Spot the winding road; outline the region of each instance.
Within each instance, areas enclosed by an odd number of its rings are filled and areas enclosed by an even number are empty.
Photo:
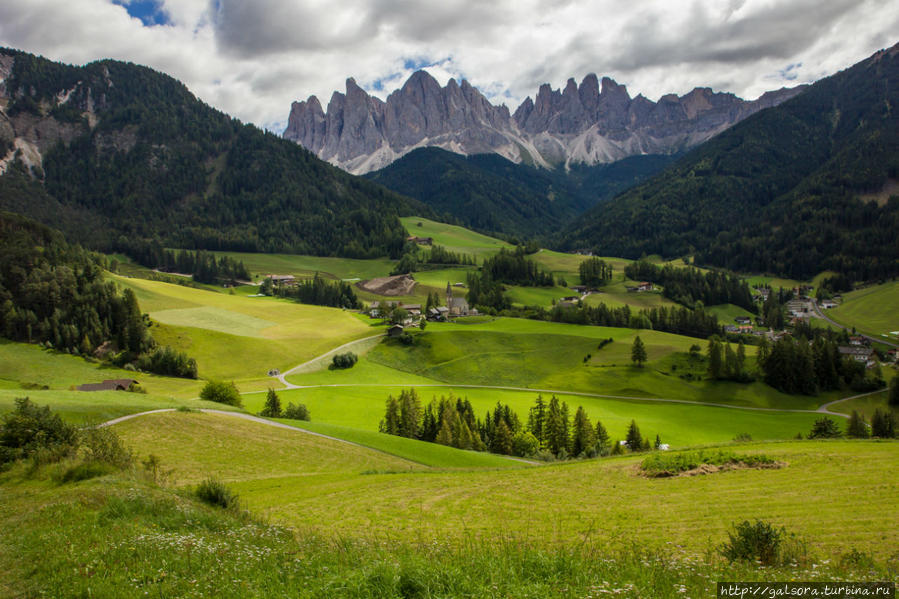
[[[851,332],[852,331],[851,327],[847,327],[836,322],[829,317],[825,316],[817,304],[817,302],[812,302],[813,308],[817,317],[837,327]],[[855,332],[854,334],[861,336],[873,342],[895,347],[899,347],[897,344],[887,340],[870,336],[863,333]]]

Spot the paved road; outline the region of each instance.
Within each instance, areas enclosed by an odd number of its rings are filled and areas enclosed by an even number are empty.
[[[847,401],[879,393],[886,391],[886,388],[877,390],[848,397],[835,400],[822,405],[815,411],[831,415],[841,416],[848,419],[847,415],[830,411],[829,408],[834,405]]]
[[[370,342],[372,340],[385,336],[385,333],[376,335],[348,342],[323,354],[296,366],[282,373],[276,378],[284,385],[286,389],[291,389],[298,388],[298,386],[288,382],[285,377],[299,371],[305,367],[309,366],[320,360],[325,360],[340,351],[349,349],[358,345]]]
[[[821,311],[816,302],[813,302],[813,308],[816,314],[816,316],[837,327],[851,332],[851,327],[847,327],[836,322],[829,318]],[[894,347],[899,347],[897,344],[882,338],[873,337],[865,334],[856,332],[855,334],[864,337],[873,342],[880,343]]]

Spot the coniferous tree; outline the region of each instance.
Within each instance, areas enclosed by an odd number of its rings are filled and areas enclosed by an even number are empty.
[[[868,427],[863,417],[855,410],[853,410],[847,426],[847,436],[855,438],[869,438],[869,432]]]
[[[495,453],[506,455],[513,455],[513,437],[512,433],[504,420],[501,419],[496,426],[495,433],[491,450]]]
[[[631,351],[631,359],[633,363],[642,368],[643,363],[647,361],[647,354],[645,346],[639,336],[636,336],[633,343]]]
[[[895,415],[889,410],[880,410],[878,407],[873,414],[871,422],[871,433],[873,437],[884,438],[893,438],[896,436],[897,424]]]
[[[527,430],[537,438],[542,447],[546,447],[546,434],[545,430],[546,412],[546,405],[540,394],[536,399],[534,406],[530,408],[528,416]]]
[[[282,409],[280,399],[273,388],[269,388],[267,394],[265,405],[262,411],[260,412],[260,416],[272,418],[280,418],[282,415]]]
[[[841,437],[842,433],[839,428],[836,422],[826,416],[816,420],[808,436],[809,439],[826,438],[834,438]]]
[[[401,427],[400,410],[399,402],[393,396],[389,396],[386,402],[386,411],[384,420],[382,420],[379,426],[379,432],[394,435],[398,435]]]
[[[585,410],[579,405],[574,417],[572,428],[573,429],[571,443],[571,455],[576,457],[595,447],[596,441],[595,432]]]
[[[399,426],[397,434],[404,437],[411,438],[418,438],[420,434],[421,430],[422,407],[417,393],[414,388],[407,390],[402,390],[398,401],[399,405]]]
[[[888,404],[893,407],[899,407],[899,375],[896,375],[891,379],[889,387]]]
[[[638,426],[633,419],[629,426],[626,438],[627,447],[632,451],[640,451],[643,447],[643,439]]]
[[[708,357],[709,359],[708,372],[711,377],[716,380],[721,378],[723,373],[722,349],[721,344],[717,337],[712,337],[709,339],[708,350]]]
[[[606,429],[601,422],[597,419],[595,430],[595,435],[597,451],[600,455],[606,455],[610,449],[610,439]]]

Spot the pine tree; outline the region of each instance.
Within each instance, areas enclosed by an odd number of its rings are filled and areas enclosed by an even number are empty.
[[[873,437],[884,438],[895,438],[897,426],[895,414],[888,410],[881,411],[878,407],[873,414],[871,422],[871,433]]]
[[[453,436],[449,418],[444,418],[441,422],[440,428],[434,442],[447,446],[453,446]]]
[[[765,367],[765,363],[770,353],[770,346],[766,336],[763,335],[760,339],[756,357],[756,360],[759,370],[764,371]]]
[[[642,368],[643,363],[647,361],[647,354],[645,346],[639,336],[636,336],[632,346],[631,355],[631,359],[637,366]]]
[[[606,429],[600,421],[596,421],[595,434],[597,453],[604,455],[610,450],[610,439]]]
[[[889,387],[888,404],[893,407],[899,407],[899,374],[891,379]]]
[[[853,410],[847,426],[847,436],[855,438],[868,438],[869,434],[868,428],[862,416],[855,410]]]
[[[545,431],[546,409],[546,405],[540,394],[536,399],[534,406],[530,408],[528,416],[527,430],[538,440],[542,447],[546,448],[546,435]]]
[[[578,456],[595,447],[596,439],[595,432],[585,411],[582,406],[579,406],[574,417],[573,424],[573,431],[571,445],[571,456]]]
[[[643,439],[639,429],[635,421],[633,419],[629,426],[626,438],[627,447],[632,451],[640,451],[643,446]]]
[[[260,416],[272,418],[278,418],[282,416],[282,409],[280,399],[273,388],[269,388],[267,394],[265,405],[262,411],[260,412]]]
[[[708,368],[708,372],[711,377],[716,380],[721,378],[723,373],[722,354],[722,350],[720,342],[717,337],[711,337],[709,340],[708,351],[709,363]]]
[[[513,437],[511,432],[504,420],[500,420],[496,426],[495,433],[491,450],[495,453],[506,455],[513,455]]]
[[[808,436],[809,439],[826,438],[834,438],[841,437],[842,433],[839,428],[836,422],[825,416],[815,421],[815,422]]]
[[[379,432],[398,436],[400,428],[400,409],[398,401],[393,396],[389,396],[386,402],[386,411],[384,420],[382,420],[379,426]]]
[[[404,437],[411,438],[419,438],[421,431],[422,407],[417,393],[414,388],[407,390],[402,390],[398,401],[400,414],[397,434]]]
[[[737,357],[730,344],[731,343],[726,343],[724,349],[724,378],[731,380],[736,380],[738,374],[737,361]]]
[[[736,380],[744,380],[745,376],[745,366],[746,356],[745,345],[741,339],[738,344],[736,356]]]

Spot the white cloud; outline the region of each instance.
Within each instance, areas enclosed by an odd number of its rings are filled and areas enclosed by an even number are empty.
[[[720,2],[656,0],[626,1],[618,0],[444,0],[440,3],[413,0],[162,0],[170,25],[147,27],[110,0],[29,0],[25,2],[0,2],[0,43],[67,62],[81,63],[105,57],[142,63],[181,79],[204,101],[242,119],[277,130],[284,126],[291,102],[315,94],[326,104],[334,90],[343,91],[347,76],[383,98],[405,81],[415,65],[424,65],[442,83],[463,76],[497,102],[504,102],[512,109],[545,82],[560,88],[570,76],[579,81],[590,71],[613,78],[652,99],[669,92],[682,94],[699,85],[753,99],[768,89],[809,82],[853,64],[879,49],[899,42],[899,4],[892,0],[727,0]]]

